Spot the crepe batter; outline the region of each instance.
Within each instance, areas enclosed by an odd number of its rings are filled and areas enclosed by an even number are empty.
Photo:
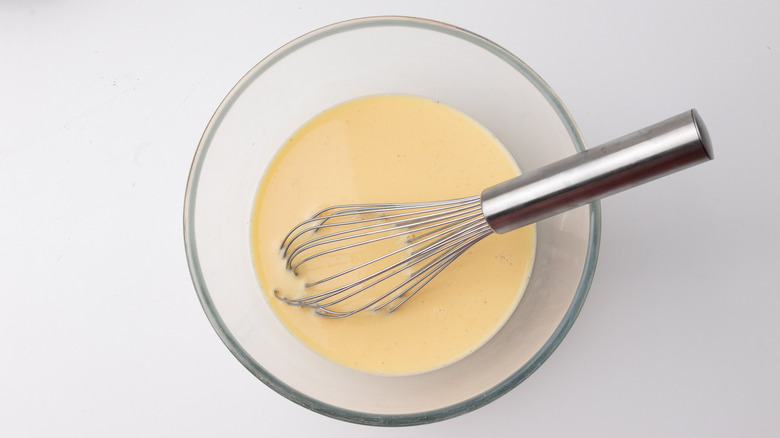
[[[303,296],[302,280],[286,270],[279,248],[282,239],[293,226],[325,207],[338,204],[428,201],[450,199],[479,194],[482,189],[518,175],[519,169],[504,147],[483,127],[465,115],[445,105],[422,98],[402,95],[380,95],[356,99],[328,109],[307,123],[286,142],[269,165],[258,189],[251,220],[251,243],[256,273],[269,305],[291,333],[317,353],[344,366],[371,373],[403,375],[430,371],[458,360],[481,346],[496,332],[511,314],[522,296],[532,265],[536,241],[534,225],[503,235],[491,235],[462,255],[415,296],[393,313],[365,311],[343,319],[329,319],[318,316],[310,309],[291,306],[275,298],[272,291],[278,289],[286,296]]]

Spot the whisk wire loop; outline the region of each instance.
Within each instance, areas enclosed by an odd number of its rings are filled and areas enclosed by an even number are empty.
[[[360,233],[358,232],[370,227],[365,227],[335,233],[311,239],[292,250],[287,258],[287,268],[296,273],[301,265],[310,260],[329,254],[363,245],[367,245],[381,241],[410,235],[410,231],[405,226],[392,221],[386,224],[384,228]],[[441,215],[436,218],[416,221],[415,232],[430,230],[436,231],[448,226],[462,222],[464,217],[462,213],[455,215]],[[376,235],[380,236],[366,240],[359,240],[358,242],[328,249],[308,256],[297,262],[293,261],[305,251],[321,246],[327,246],[331,244],[348,240],[361,239]],[[405,251],[405,247],[397,250],[390,252],[381,257],[362,265],[356,266],[332,277],[307,284],[307,286],[313,286],[344,274],[360,269],[366,265]],[[382,234],[398,229],[402,230],[389,234]],[[412,238],[406,240],[408,244],[411,240],[420,240]],[[380,222],[377,226],[383,226]],[[331,236],[340,236],[335,238]]]
[[[341,205],[321,210],[292,229],[282,242],[281,251],[286,260],[287,268],[298,274],[303,264],[333,253],[352,250],[358,247],[392,239],[403,239],[403,245],[364,262],[317,279],[307,278],[305,288],[311,288],[353,274],[357,279],[349,278],[345,284],[301,298],[288,298],[275,291],[277,298],[289,304],[314,309],[316,313],[329,318],[342,318],[370,308],[377,310],[387,307],[389,312],[394,311],[426,285],[459,256],[481,239],[493,233],[482,213],[479,196],[451,200],[403,204]],[[380,290],[375,295],[358,301],[354,308],[343,308],[369,289]],[[387,284],[387,290],[375,288],[381,283]],[[423,264],[410,273],[408,269]]]
[[[480,209],[478,198],[474,203],[469,203],[459,208],[453,208],[448,204],[426,210],[423,214],[415,209],[424,208],[429,205],[438,205],[442,203],[389,204],[371,205],[351,205],[335,206],[321,211],[294,227],[283,240],[282,247],[282,256],[291,260],[295,255],[288,255],[294,241],[308,233],[314,233],[327,228],[340,227],[372,222],[374,224],[345,230],[309,240],[295,248],[303,250],[307,248],[309,244],[313,244],[327,237],[331,237],[350,234],[374,228],[381,227],[387,228],[392,226],[403,227],[408,225],[414,221],[418,225],[422,224],[421,220],[433,220],[443,216],[453,217],[468,210]],[[379,216],[364,218],[363,216],[404,209],[404,213],[387,216]],[[346,216],[357,216],[361,219],[332,223],[326,223],[326,221]],[[327,215],[323,214],[332,209],[338,212]],[[319,225],[304,227],[319,221]],[[406,220],[393,220],[404,216]],[[363,237],[362,234],[354,237]],[[292,268],[288,263],[288,269]]]

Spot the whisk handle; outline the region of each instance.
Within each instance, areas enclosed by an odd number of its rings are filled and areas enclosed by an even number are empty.
[[[488,223],[496,233],[504,233],[549,217],[697,164],[714,159],[709,134],[697,111],[694,109],[655,124],[486,189],[482,193],[482,209]]]

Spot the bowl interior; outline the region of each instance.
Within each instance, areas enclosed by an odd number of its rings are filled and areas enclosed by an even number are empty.
[[[312,32],[284,46],[256,65],[225,98],[205,131],[194,160],[185,202],[185,240],[193,279],[206,314],[229,349],[257,377],[288,398],[321,413],[354,422],[377,424],[416,424],[450,417],[480,407],[517,385],[542,363],[565,335],[584,300],[594,268],[598,244],[599,213],[597,203],[539,222],[536,259],[526,293],[509,321],[485,346],[463,359],[445,368],[419,375],[390,377],[365,374],[336,365],[309,350],[289,333],[270,310],[254,274],[249,244],[251,208],[263,171],[281,144],[299,127],[323,110],[356,97],[377,94],[410,94],[436,100],[456,108],[486,126],[507,148],[525,172],[585,149],[571,117],[548,86],[517,58],[485,39],[449,25],[419,19],[380,17],[343,22]]]

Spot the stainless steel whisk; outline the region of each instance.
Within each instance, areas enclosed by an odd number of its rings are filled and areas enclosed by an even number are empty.
[[[377,310],[386,307],[391,312],[406,302],[458,257],[479,241],[495,232],[502,234],[713,158],[709,135],[698,113],[694,109],[486,189],[478,196],[442,201],[411,203],[343,205],[326,208],[294,227],[284,239],[281,248],[287,268],[298,274],[302,267],[346,251],[395,239],[402,239],[398,246],[382,255],[317,279],[307,279],[305,289],[329,287],[302,298],[288,298],[275,290],[276,297],[289,304],[311,308],[324,317],[341,318],[368,309]],[[386,287],[362,302],[356,299],[370,290],[375,290],[382,285]],[[354,307],[344,309],[351,301],[359,303]]]

